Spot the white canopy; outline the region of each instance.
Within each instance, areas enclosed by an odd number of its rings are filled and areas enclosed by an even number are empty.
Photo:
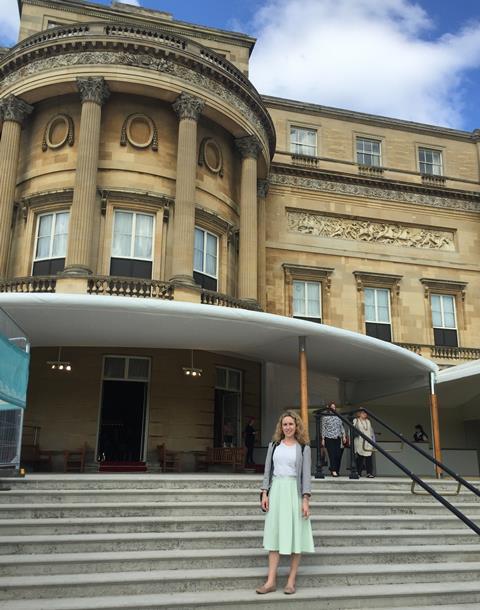
[[[345,383],[345,398],[353,404],[366,400],[425,385],[430,371],[439,370],[434,363],[398,346],[359,334],[329,326],[261,312],[181,302],[111,296],[35,293],[2,293],[0,297],[0,306],[22,326],[31,340],[32,347],[45,346],[84,346],[191,349],[225,353],[256,360],[296,366],[298,361],[298,336],[307,337],[307,356],[309,369],[334,377]]]

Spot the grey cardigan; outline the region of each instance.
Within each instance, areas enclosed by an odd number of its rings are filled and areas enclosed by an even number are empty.
[[[309,445],[305,445],[302,453],[301,445],[297,443],[296,450],[296,475],[298,492],[300,496],[306,495],[311,495],[311,450]],[[271,487],[273,475],[272,458],[274,443],[270,441],[268,448],[265,464],[264,476],[261,489],[268,491]]]

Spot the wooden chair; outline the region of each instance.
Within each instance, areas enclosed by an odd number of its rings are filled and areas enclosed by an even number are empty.
[[[26,425],[23,429],[21,452],[21,466],[31,466],[34,471],[52,471],[52,460],[53,452],[51,451],[41,449],[39,444],[40,430],[40,426],[30,426]]]
[[[160,468],[162,472],[180,472],[181,470],[180,454],[174,451],[166,449],[165,443],[157,446]]]
[[[79,449],[73,450],[64,450],[64,472],[69,472],[73,471],[78,472],[84,472],[85,464],[85,459],[87,447],[87,443],[83,443],[85,444]]]

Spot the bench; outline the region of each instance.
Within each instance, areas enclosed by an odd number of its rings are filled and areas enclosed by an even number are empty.
[[[234,472],[235,470],[244,470],[245,460],[245,448],[241,447],[207,447],[204,460],[207,470],[209,465],[231,465]]]

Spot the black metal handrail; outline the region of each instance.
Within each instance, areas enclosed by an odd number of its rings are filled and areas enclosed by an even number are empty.
[[[429,485],[381,447],[378,443],[359,430],[354,426],[352,421],[343,415],[327,407],[328,408],[316,412],[317,444],[317,466],[315,474],[315,478],[325,478],[322,471],[321,450],[321,441],[320,420],[322,416],[337,416],[346,424],[351,432],[350,451],[351,468],[350,471],[350,479],[359,479],[356,467],[354,453],[354,439],[356,435],[361,437],[426,491],[478,535],[480,535],[480,527],[465,515]],[[455,478],[459,482],[463,482],[466,488],[480,496],[480,491],[474,487],[442,463],[437,461],[421,449],[406,439],[387,425],[386,426],[389,430],[426,457],[431,461]],[[386,425],[380,420],[366,409],[362,409],[370,415],[382,425]],[[348,414],[352,419],[357,410]]]

